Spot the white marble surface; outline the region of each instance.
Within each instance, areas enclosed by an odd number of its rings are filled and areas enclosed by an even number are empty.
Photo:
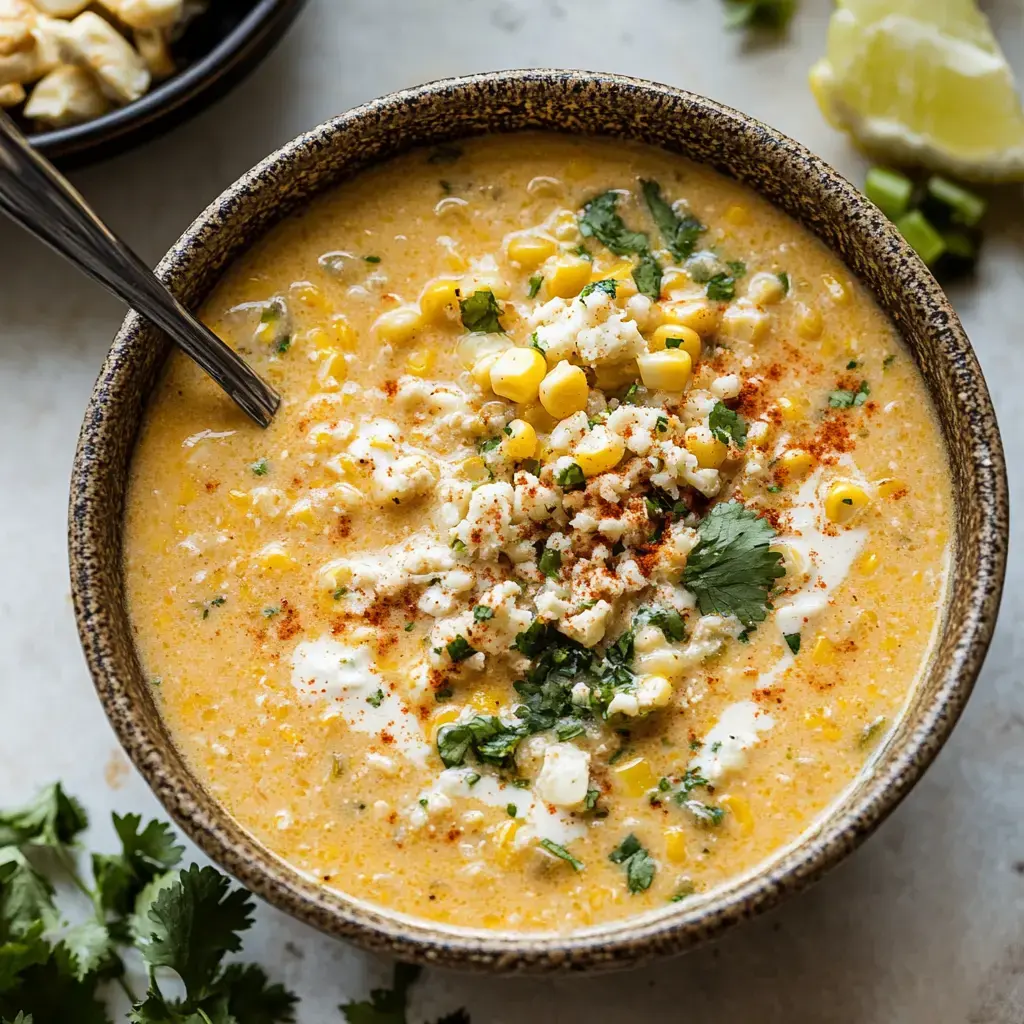
[[[619,1024],[622,1020],[842,1024],[1024,1021],[1024,695],[1019,683],[1022,565],[1015,545],[999,629],[979,686],[956,733],[923,782],[865,847],[811,891],[703,951],[637,972],[594,979],[492,980],[432,972],[417,990],[412,1020],[418,1022],[466,1004],[475,1024],[578,1019]],[[521,66],[583,67],[651,77],[702,92],[745,110],[797,137],[858,181],[864,164],[823,122],[805,86],[806,69],[822,48],[829,0],[806,0],[787,43],[750,48],[722,30],[719,0],[315,0],[276,53],[231,97],[187,126],[137,152],[74,176],[83,193],[144,258],[153,262],[210,198],[272,148],[326,117],[389,90],[452,74]],[[0,682],[0,802],[7,803],[58,777],[93,810],[97,844],[111,843],[110,809],[160,812],[154,798],[126,763],[97,704],[78,647],[68,592],[65,546],[67,480],[82,409],[122,310],[10,225],[0,223],[0,537],[3,555],[0,595],[0,643],[7,652]],[[1015,499],[1020,495],[1024,426],[1018,422],[1023,365],[1024,197],[1019,187],[1001,192],[977,279],[951,292],[989,376],[1001,418]],[[336,1006],[384,980],[388,965],[315,933],[267,907],[246,948],[303,995],[302,1024],[342,1020]],[[1019,72],[1024,72],[1024,19],[1019,0],[998,0],[989,7]]]

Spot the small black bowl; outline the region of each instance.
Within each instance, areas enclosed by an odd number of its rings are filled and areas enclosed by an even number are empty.
[[[29,135],[29,140],[36,150],[63,168],[73,168],[113,156],[161,134],[199,112],[232,89],[270,53],[307,0],[210,0],[209,9],[192,22],[171,50],[181,69],[135,102],[78,125]]]

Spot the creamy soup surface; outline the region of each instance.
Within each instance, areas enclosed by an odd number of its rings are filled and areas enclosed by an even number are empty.
[[[566,931],[690,899],[750,869],[798,837],[855,778],[896,720],[927,659],[945,596],[952,500],[939,432],[923,384],[890,323],[841,263],[808,233],[742,186],[672,155],[618,142],[529,135],[480,140],[411,154],[349,182],[284,223],[228,272],[206,305],[203,318],[282,392],[283,407],[268,431],[252,427],[187,359],[174,355],[152,402],[134,462],[126,525],[125,569],[138,647],[173,735],[211,791],[267,846],[326,886],[436,922],[497,929]]]

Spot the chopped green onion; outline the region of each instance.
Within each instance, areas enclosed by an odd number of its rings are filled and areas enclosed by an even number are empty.
[[[868,173],[865,182],[865,194],[889,219],[896,221],[908,212],[914,184],[905,175],[879,167],[873,167]]]
[[[985,199],[940,176],[933,176],[927,182],[926,189],[929,196],[950,209],[953,222],[969,227],[978,225],[986,212],[987,204]]]
[[[942,236],[919,210],[914,210],[897,220],[896,227],[915,251],[928,266],[932,266],[946,251],[946,244]]]

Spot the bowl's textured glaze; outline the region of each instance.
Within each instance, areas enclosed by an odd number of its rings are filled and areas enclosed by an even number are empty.
[[[507,972],[615,968],[691,947],[807,885],[858,845],[902,799],[935,756],[961,713],[984,659],[996,619],[1007,553],[1008,501],[1003,454],[993,408],[976,358],[953,310],[930,273],[879,211],[843,178],[804,148],[749,117],[693,94],[634,79],[578,72],[523,70],[448,80],[391,95],[349,112],[301,136],[249,172],[201,214],[159,265],[158,274],[188,306],[202,303],[226,266],[284,216],[345,177],[409,148],[488,132],[539,129],[635,139],[684,154],[746,183],[815,233],[843,258],[901,330],[938,409],[956,495],[955,545],[948,600],[936,651],[901,724],[864,774],[809,833],[757,871],[719,890],[658,912],[565,935],[537,935],[459,930],[405,917],[328,891],[295,871],[245,833],[202,786],[181,757],[161,720],[137,657],[122,583],[121,536],[126,483],[136,434],[169,342],[134,314],[127,316],[100,374],[84,421],[74,467],[70,509],[71,576],[79,632],[98,693],[124,747],[172,816],[205,851],[254,892],[322,930],[399,958],[453,967]]]

